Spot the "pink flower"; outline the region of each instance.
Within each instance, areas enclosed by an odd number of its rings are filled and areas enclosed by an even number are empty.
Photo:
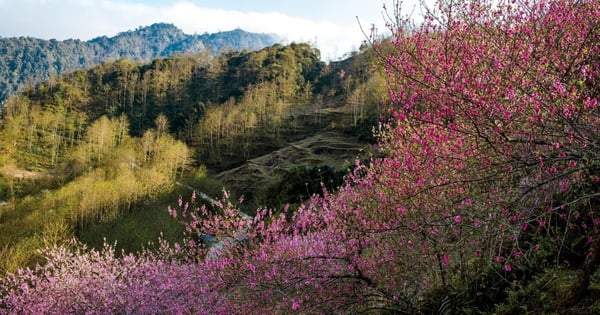
[[[443,256],[442,254],[441,260],[441,264],[443,267],[447,267],[450,259],[450,255],[448,254],[444,254]]]
[[[460,215],[456,215],[454,218],[454,221],[457,223],[461,223],[462,221],[462,219]]]

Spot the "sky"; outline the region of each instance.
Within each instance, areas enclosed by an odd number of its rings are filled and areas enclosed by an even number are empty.
[[[251,32],[278,34],[285,39],[284,43],[295,42],[308,42],[320,49],[322,58],[328,60],[340,59],[347,53],[357,49],[365,39],[356,17],[368,34],[372,24],[376,26],[380,33],[386,33],[383,5],[391,7],[393,0],[0,0],[0,37],[28,36],[45,39],[75,39],[86,40],[105,35],[110,37],[119,33],[160,22],[171,23],[181,29],[187,34],[226,31],[238,28]],[[403,6],[411,10],[419,0],[405,0]]]

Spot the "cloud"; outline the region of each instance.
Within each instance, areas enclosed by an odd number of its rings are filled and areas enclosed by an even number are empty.
[[[274,33],[284,37],[289,42],[310,42],[320,48],[323,59],[334,59],[358,47],[364,39],[357,25],[344,25],[324,20],[314,20],[290,16],[277,12],[244,12],[240,11],[204,8],[189,1],[183,0],[166,5],[125,2],[114,0],[0,0],[0,10],[3,14],[3,21],[0,25],[0,37],[30,36],[47,39],[53,38],[61,40],[71,38],[86,40],[103,35],[112,36],[118,33],[159,22],[173,23],[187,34],[224,31],[240,28],[251,32]]]
[[[162,17],[164,21],[171,22],[183,29],[185,33],[202,32],[214,32],[239,28],[252,32],[276,33],[291,42],[310,42],[318,46],[322,51],[323,57],[330,57],[351,50],[353,45],[357,48],[361,41],[357,27],[354,31],[341,25],[326,21],[318,21],[292,17],[276,12],[247,12],[201,8],[190,2],[180,2],[164,11]]]

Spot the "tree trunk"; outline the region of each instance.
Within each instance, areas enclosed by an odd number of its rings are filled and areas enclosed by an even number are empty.
[[[591,242],[589,253],[585,259],[583,265],[572,285],[570,290],[570,294],[566,303],[569,305],[574,305],[583,299],[587,293],[591,278],[597,269],[600,262],[600,226],[596,225],[593,227],[592,238],[592,244]]]

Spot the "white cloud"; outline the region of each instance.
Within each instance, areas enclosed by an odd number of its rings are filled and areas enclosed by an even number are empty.
[[[358,47],[361,42],[360,33],[357,27],[353,30],[327,21],[317,21],[292,17],[276,12],[247,12],[201,8],[191,2],[180,2],[163,11],[161,17],[163,21],[171,22],[180,27],[185,33],[192,33],[215,32],[240,28],[247,31],[254,32],[275,33],[282,36],[290,42],[310,42],[317,45],[322,51],[322,56],[326,58],[335,56],[350,50],[353,46]]]
[[[356,23],[347,25],[338,24],[324,20],[313,20],[295,17],[276,12],[246,12],[203,8],[189,1],[184,0],[166,5],[151,5],[110,0],[0,0],[0,8],[3,13],[3,21],[0,25],[0,36],[8,37],[17,36],[30,36],[48,39],[53,38],[60,39],[75,38],[86,40],[103,35],[112,36],[117,33],[158,22],[172,23],[188,34],[231,30],[237,28],[252,32],[276,33],[290,41],[314,43],[321,50],[323,59],[334,59],[358,47],[364,39]]]

